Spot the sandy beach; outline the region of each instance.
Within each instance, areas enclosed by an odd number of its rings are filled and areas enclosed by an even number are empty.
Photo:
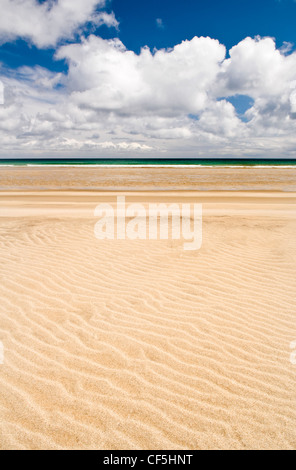
[[[141,470],[141,465],[199,465],[199,450],[296,450],[296,0],[242,1],[112,0],[0,0],[0,450],[93,450],[97,466],[118,465]]]
[[[138,182],[127,183],[125,193],[116,191],[124,179],[113,181],[107,191],[97,185],[96,190],[86,191],[68,188],[60,192],[52,183],[45,191],[24,187],[24,175],[16,184],[20,190],[10,189],[13,178],[2,173],[0,199],[0,339],[4,348],[4,360],[0,368],[0,449],[296,449],[296,367],[290,360],[292,342],[296,340],[296,207],[295,174],[290,175],[290,191],[278,180],[270,180],[270,191],[259,189],[261,171],[253,174],[252,190],[225,190],[225,175],[221,173],[211,191],[203,191],[196,182],[190,192],[182,179],[174,183],[175,190],[163,183],[150,190],[151,179],[140,188]],[[203,244],[199,251],[185,252],[181,240],[97,240],[94,235],[94,208],[101,202],[113,204],[120,193],[130,202],[199,203],[203,205]]]
[[[115,191],[177,191],[181,190],[196,191],[271,191],[296,192],[296,166],[284,167],[195,167],[188,168],[182,167],[117,167],[85,166],[26,166],[22,167],[5,166],[1,167],[0,176],[0,191],[14,190],[33,191],[37,189],[49,191],[55,190],[64,191]]]

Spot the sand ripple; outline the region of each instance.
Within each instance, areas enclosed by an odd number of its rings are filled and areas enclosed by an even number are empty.
[[[296,449],[296,368],[289,363],[290,342],[296,339],[296,259],[295,221],[289,218],[259,217],[206,216],[204,223],[204,244],[200,252],[184,252],[181,243],[169,241],[146,242],[140,241],[100,242],[93,237],[93,220],[31,217],[19,218],[0,218],[0,339],[5,347],[5,364],[0,367],[1,386],[0,405],[0,448],[5,449],[213,449],[258,449]]]

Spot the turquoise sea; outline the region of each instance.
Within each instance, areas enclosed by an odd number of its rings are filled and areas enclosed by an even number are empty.
[[[108,165],[117,166],[186,166],[194,165],[199,166],[296,166],[296,159],[244,159],[240,158],[232,159],[170,159],[168,158],[164,159],[148,158],[150,159],[129,158],[125,159],[95,158],[66,158],[15,159],[7,158],[5,159],[0,159],[0,165],[26,166],[31,165],[99,165],[104,166]]]

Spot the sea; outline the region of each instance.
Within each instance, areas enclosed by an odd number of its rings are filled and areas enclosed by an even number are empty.
[[[229,158],[225,159],[217,158],[198,159],[188,158],[181,159],[169,158],[147,158],[143,159],[137,158],[53,158],[24,158],[20,159],[8,158],[2,158],[0,161],[0,166],[83,166],[134,166],[138,167],[153,166],[168,166],[172,167],[177,166],[202,166],[211,167],[215,166],[230,167],[270,166],[296,166],[296,159],[282,159],[266,158],[262,159],[254,158],[250,159],[242,158]]]

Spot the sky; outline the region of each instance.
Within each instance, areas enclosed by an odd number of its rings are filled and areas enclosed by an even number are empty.
[[[182,0],[4,0],[0,0],[0,157],[133,157],[150,158],[253,157],[296,158],[296,2],[292,0]]]

